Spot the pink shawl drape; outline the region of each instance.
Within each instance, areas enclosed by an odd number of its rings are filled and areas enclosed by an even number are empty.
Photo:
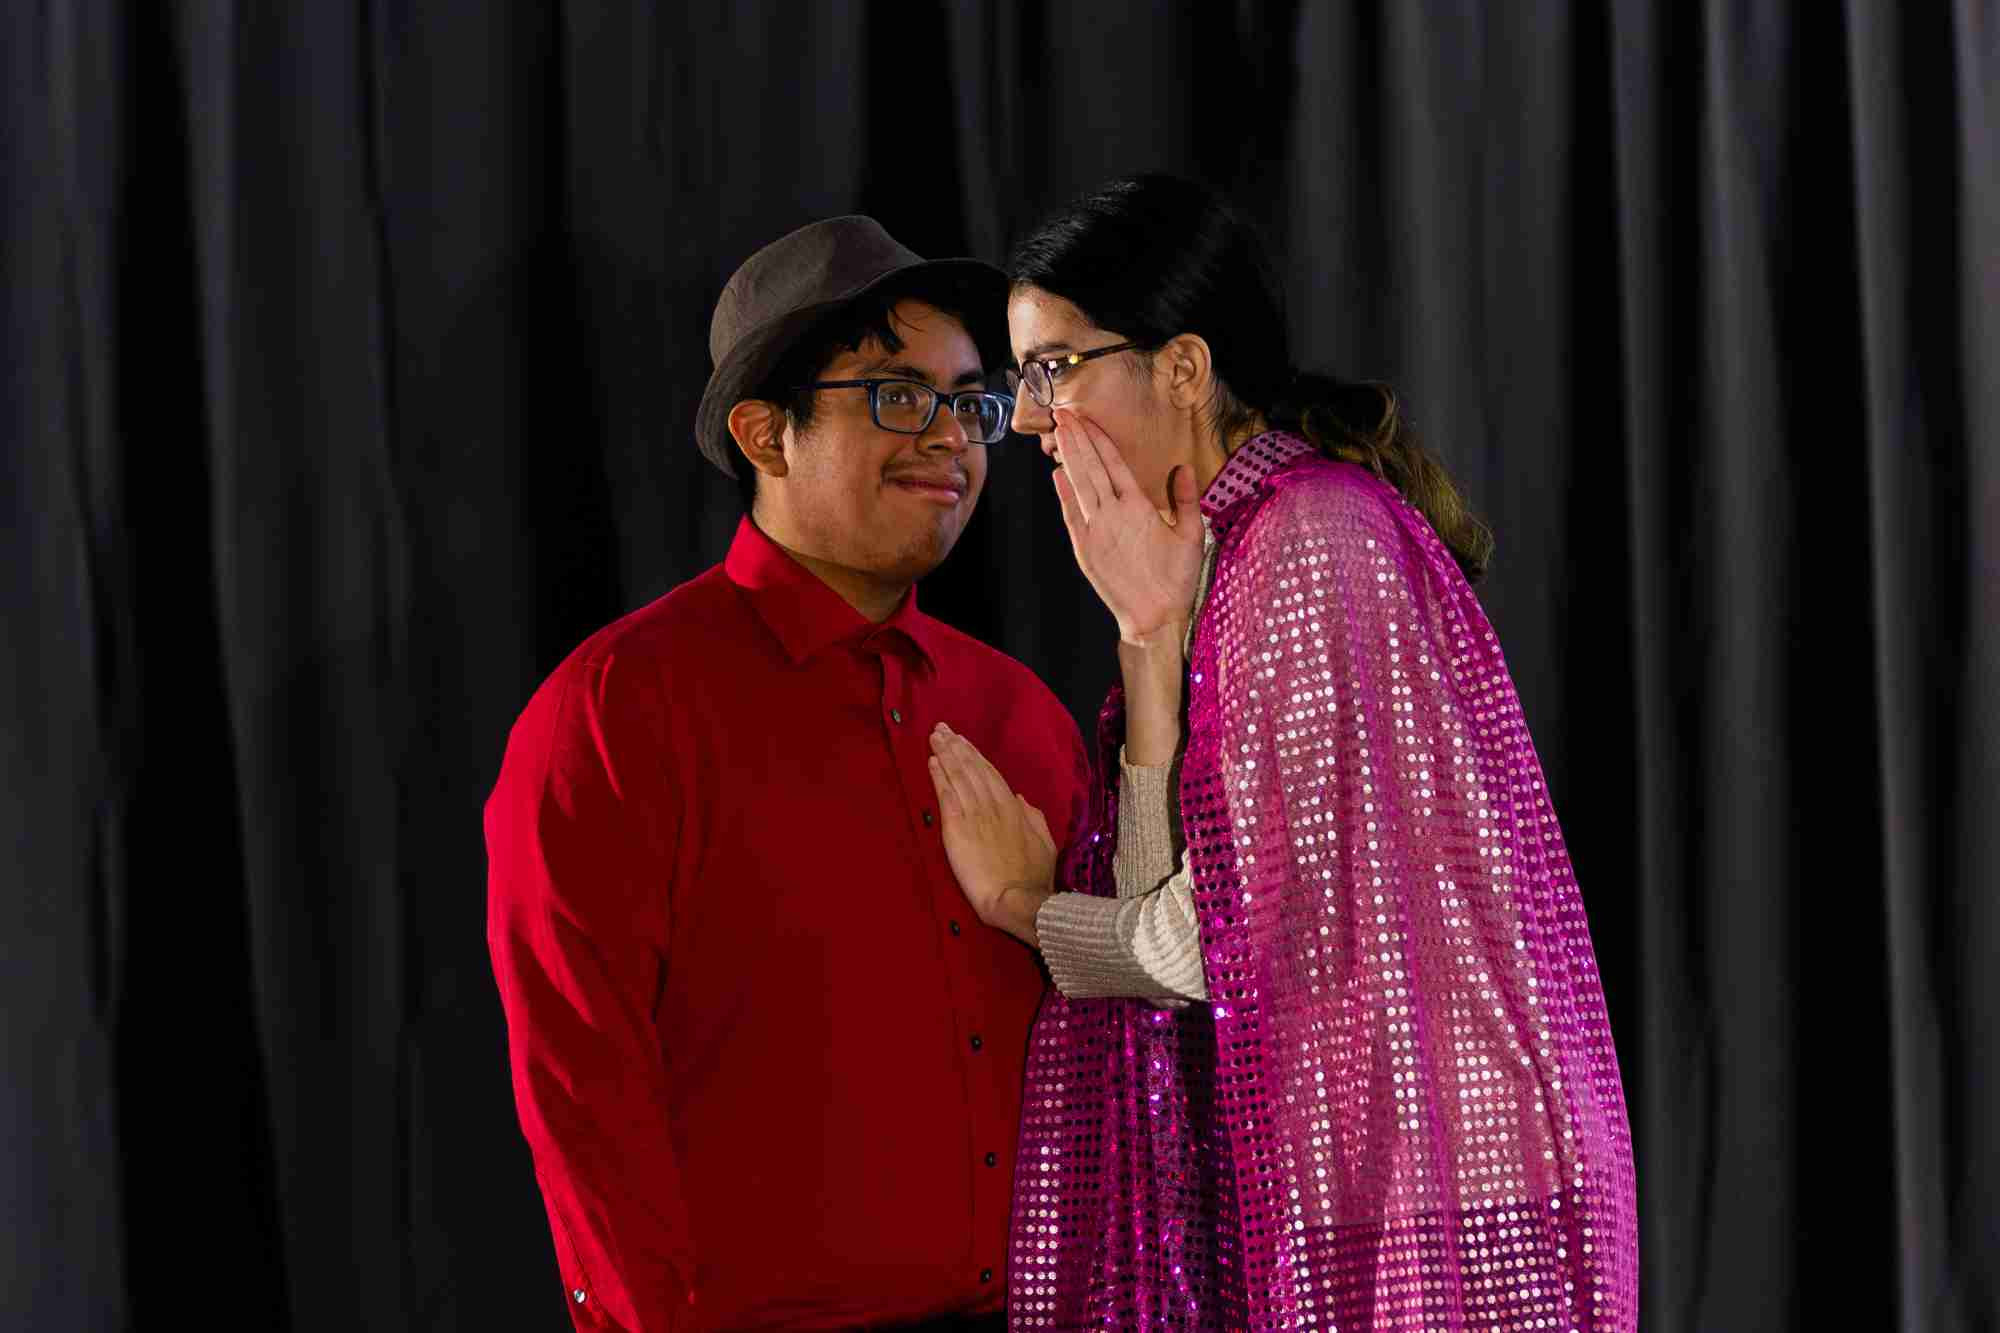
[[[1019,1329],[1113,1328],[1415,1330],[1631,1330],[1636,1324],[1636,1225],[1631,1143],[1615,1053],[1579,892],[1498,642],[1469,586],[1422,516],[1365,469],[1325,458],[1298,436],[1272,432],[1240,448],[1202,501],[1218,540],[1215,571],[1193,644],[1179,801],[1189,845],[1210,1003],[1168,1012],[1136,1000],[1046,1001],[1031,1039],[1009,1261],[1009,1326]],[[1067,887],[1110,895],[1116,786],[1100,781],[1093,821],[1061,870]],[[1115,688],[1098,723],[1099,774],[1116,774],[1123,699]]]

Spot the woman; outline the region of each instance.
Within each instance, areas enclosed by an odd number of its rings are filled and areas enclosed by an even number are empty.
[[[1469,582],[1482,574],[1492,540],[1404,427],[1388,391],[1296,372],[1270,268],[1245,222],[1200,186],[1157,175],[1113,183],[1045,225],[1016,251],[1008,322],[1019,369],[1015,428],[1040,436],[1079,566],[1118,622],[1121,677],[1099,717],[1100,781],[1093,819],[1059,868],[1045,822],[972,747],[940,728],[932,772],[953,868],[979,917],[1041,950],[1055,982],[1029,1046],[1010,1262],[1010,1321],[1015,1328],[1633,1329],[1637,1235],[1629,1126],[1582,904],[1510,678]]]

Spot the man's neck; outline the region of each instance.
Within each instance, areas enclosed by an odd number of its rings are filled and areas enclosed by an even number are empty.
[[[803,552],[789,545],[779,536],[764,528],[765,535],[838,595],[871,623],[880,624],[889,618],[909,590],[910,584],[888,582]]]

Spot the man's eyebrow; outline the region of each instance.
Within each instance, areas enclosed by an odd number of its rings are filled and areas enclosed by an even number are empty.
[[[885,375],[915,380],[927,384],[934,383],[930,373],[921,368],[906,362],[891,362],[878,360],[863,367],[861,373],[868,376]],[[962,371],[951,383],[954,387],[984,382],[984,373],[977,366]]]

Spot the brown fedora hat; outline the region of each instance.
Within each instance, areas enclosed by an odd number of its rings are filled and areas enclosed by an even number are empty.
[[[696,438],[703,455],[730,477],[735,477],[738,453],[726,421],[735,404],[755,391],[794,342],[819,320],[892,277],[923,269],[958,274],[974,291],[989,287],[997,309],[1005,303],[1008,280],[1000,269],[969,257],[926,261],[893,239],[872,217],[849,215],[812,223],[774,241],[746,260],[725,285],[712,316],[709,344],[714,367],[697,411]]]

